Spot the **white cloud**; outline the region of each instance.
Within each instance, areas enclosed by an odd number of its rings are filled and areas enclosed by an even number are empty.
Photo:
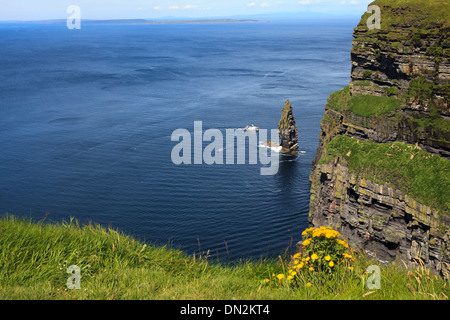
[[[162,10],[162,8],[158,6],[153,7],[154,10]]]
[[[180,7],[176,5],[172,5],[167,8],[170,10],[186,10],[191,9],[198,8],[198,6],[190,5],[186,5],[182,7]],[[161,9],[160,7],[157,8]]]
[[[348,5],[346,4],[353,5],[358,5],[359,3],[359,1],[355,0],[351,0],[349,1],[341,1],[340,4],[343,5]]]
[[[302,0],[298,1],[298,4],[303,5],[318,4],[326,2],[331,2],[328,0]],[[330,1],[333,2],[335,1]]]
[[[257,4],[259,3],[253,2],[249,2],[247,5],[247,7],[261,7],[265,8],[272,7],[279,5],[285,4],[285,1],[279,1],[272,3],[264,2]]]

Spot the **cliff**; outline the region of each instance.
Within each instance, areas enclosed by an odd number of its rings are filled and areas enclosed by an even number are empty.
[[[311,191],[309,221],[312,226],[327,225],[332,226],[348,237],[350,242],[382,261],[392,261],[397,258],[409,262],[419,259],[442,274],[450,271],[450,191],[450,112],[448,101],[450,90],[450,47],[447,37],[449,29],[450,4],[443,0],[380,0],[372,2],[381,9],[381,29],[368,30],[367,23],[370,13],[365,13],[354,31],[351,54],[351,80],[348,86],[330,95],[321,124],[319,144],[310,175]]]

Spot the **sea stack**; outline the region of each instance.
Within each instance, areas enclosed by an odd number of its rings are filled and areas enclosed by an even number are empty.
[[[279,135],[281,142],[282,149],[281,152],[285,153],[289,153],[296,154],[296,150],[298,149],[298,130],[294,118],[293,113],[293,109],[289,100],[286,100],[285,105],[282,110],[282,115],[280,121],[278,125]]]

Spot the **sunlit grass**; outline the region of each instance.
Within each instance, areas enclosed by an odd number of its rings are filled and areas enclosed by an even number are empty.
[[[398,99],[394,97],[366,95],[360,95],[352,96],[348,85],[346,87],[331,94],[327,102],[327,106],[342,112],[348,110],[357,115],[364,116],[362,117],[376,116],[400,109],[402,106],[402,102]]]
[[[234,299],[243,300],[336,299],[446,299],[449,295],[447,282],[422,269],[425,275],[406,270],[403,266],[396,264],[381,267],[382,288],[371,293],[366,286],[367,275],[365,271],[368,265],[377,263],[363,254],[356,254],[353,273],[340,275],[334,280],[338,289],[328,290],[315,286],[293,288],[288,285],[276,286],[267,285],[264,279],[287,269],[292,257],[283,255],[270,259],[244,260],[234,263],[220,263],[203,252],[189,255],[168,246],[155,246],[138,241],[113,229],[90,223],[84,225],[75,220],[56,224],[36,222],[7,215],[0,219],[0,299],[85,299],[90,300],[125,299],[180,300],[184,299],[207,300],[213,299],[226,300]],[[70,274],[66,273],[69,265],[77,265],[81,270],[80,289],[69,290],[66,284]]]

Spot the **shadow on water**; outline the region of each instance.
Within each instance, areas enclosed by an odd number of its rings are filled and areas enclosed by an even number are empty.
[[[279,168],[277,176],[277,182],[280,188],[284,190],[290,190],[294,187],[294,183],[298,178],[299,173],[300,175],[299,168],[299,163],[298,165],[299,158],[298,156],[280,155],[279,162]]]

